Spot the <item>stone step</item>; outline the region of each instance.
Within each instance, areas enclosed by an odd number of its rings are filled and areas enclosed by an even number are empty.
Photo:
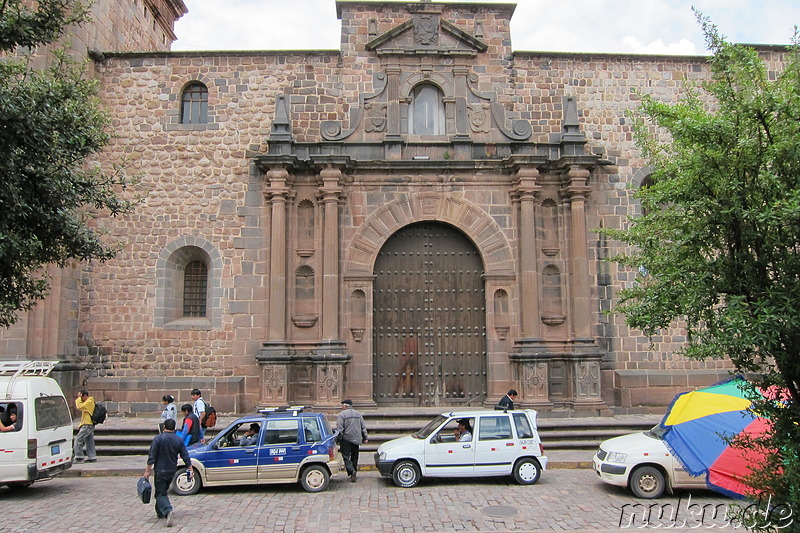
[[[648,429],[659,421],[660,417],[649,415],[628,417],[546,418],[539,418],[538,424],[545,451],[552,450],[586,452],[591,460],[591,450],[595,450],[601,441],[617,436]],[[95,427],[95,438],[98,454],[102,456],[142,455],[147,454],[151,442],[157,433],[157,422],[152,419],[125,419],[110,417],[105,424]],[[365,411],[365,421],[370,433],[370,441],[362,447],[363,453],[371,455],[383,442],[416,432],[432,420],[439,411],[419,413],[414,411],[387,413]],[[220,430],[228,426],[236,417],[225,416],[219,419],[217,428],[208,430],[206,437],[213,437]],[[335,425],[335,414],[330,414],[331,426]]]

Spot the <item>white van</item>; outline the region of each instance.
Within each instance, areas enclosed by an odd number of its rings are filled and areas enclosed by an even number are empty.
[[[37,480],[48,479],[63,472],[73,465],[73,428],[71,416],[64,394],[56,381],[48,376],[58,361],[0,361],[0,419],[4,426],[11,426],[10,414],[16,411],[17,419],[14,430],[0,431],[0,486],[19,487],[29,486]]]

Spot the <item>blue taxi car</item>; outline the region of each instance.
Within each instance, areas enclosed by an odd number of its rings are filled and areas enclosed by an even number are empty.
[[[328,489],[330,477],[339,471],[341,466],[335,436],[325,415],[321,413],[304,412],[302,406],[261,410],[256,414],[239,418],[205,444],[199,444],[188,447],[194,474],[190,480],[187,476],[185,467],[180,468],[173,479],[172,491],[180,495],[196,494],[202,486],[249,485],[299,482],[307,492],[320,492]]]

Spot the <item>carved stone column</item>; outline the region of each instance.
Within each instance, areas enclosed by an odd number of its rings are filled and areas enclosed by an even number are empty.
[[[467,129],[467,76],[469,73],[469,68],[463,65],[458,65],[453,68],[453,72],[455,89],[455,115],[456,137],[459,139],[464,138],[469,139],[469,135]]]
[[[517,171],[517,182],[515,193],[520,205],[519,240],[520,282],[520,296],[521,334],[524,339],[536,338],[540,337],[539,298],[537,258],[537,249],[535,225],[535,213],[536,195],[541,188],[536,182],[539,175],[537,168],[525,167]]]
[[[391,140],[400,139],[400,115],[399,92],[401,70],[399,66],[393,65],[386,68],[387,78],[387,99],[388,105],[387,120],[388,122],[386,139]]]
[[[273,168],[266,172],[267,180],[265,194],[270,202],[271,212],[271,237],[270,262],[269,312],[268,341],[274,341],[285,340],[286,331],[286,286],[286,207],[287,197],[290,191],[287,185],[289,174],[285,168]]]
[[[329,340],[339,339],[340,335],[339,316],[339,252],[340,247],[339,238],[339,199],[342,191],[340,184],[342,174],[341,170],[329,164],[319,172],[322,183],[320,190],[321,200],[324,208],[323,227],[323,246],[322,307],[322,340]]]
[[[566,189],[570,203],[571,230],[570,241],[570,259],[572,282],[572,321],[574,336],[579,339],[589,339],[591,330],[590,283],[586,215],[585,206],[590,190],[587,184],[590,174],[589,170],[573,165],[568,172],[569,183]]]

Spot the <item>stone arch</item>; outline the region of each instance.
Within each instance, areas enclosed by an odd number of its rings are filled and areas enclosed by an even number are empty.
[[[631,178],[631,186],[636,189],[639,189],[646,180],[652,180],[651,176],[655,169],[650,165],[641,168],[637,169],[633,174]]]
[[[408,195],[380,207],[362,224],[353,237],[344,263],[343,276],[370,275],[379,252],[384,243],[399,229],[415,222],[432,221],[449,224],[458,229],[471,240],[480,253],[484,264],[485,275],[508,275],[514,272],[513,254],[507,240],[498,225],[491,216],[474,203],[464,199],[430,193],[418,193]]]
[[[217,328],[222,326],[222,298],[223,292],[221,281],[223,263],[221,255],[214,245],[202,237],[185,236],[171,242],[160,251],[156,264],[156,299],[155,326],[180,329],[189,328]],[[193,258],[201,258],[208,263],[208,279],[207,316],[201,319],[176,319],[175,311],[177,269],[183,262]]]
[[[448,98],[454,97],[454,85],[453,80],[438,73],[430,73],[429,77],[421,73],[416,73],[408,76],[400,83],[399,90],[399,95],[400,99],[410,99],[413,91],[416,86],[422,84],[429,84],[434,86],[441,90],[443,97]]]

